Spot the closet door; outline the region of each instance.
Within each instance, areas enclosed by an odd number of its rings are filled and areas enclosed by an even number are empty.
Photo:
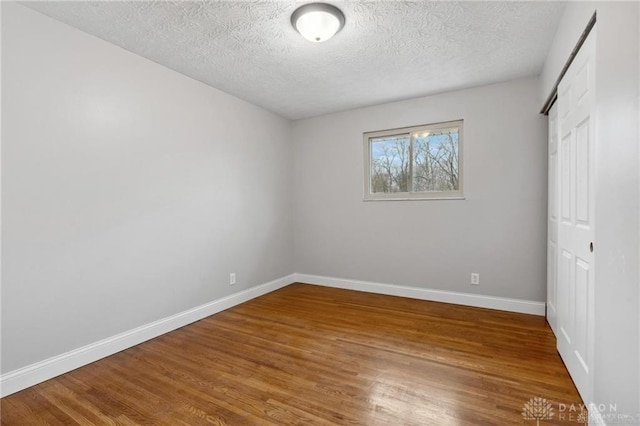
[[[549,110],[548,123],[548,216],[547,263],[547,293],[546,318],[554,333],[558,337],[557,324],[557,293],[558,227],[558,197],[559,193],[558,188],[559,183],[558,178],[558,138],[559,132],[557,116],[557,103]]]
[[[560,129],[558,153],[559,175],[558,233],[557,324],[558,350],[579,392],[586,403],[591,402],[594,335],[594,211],[595,139],[594,125],[595,111],[595,27],[581,48],[558,87],[558,118]]]

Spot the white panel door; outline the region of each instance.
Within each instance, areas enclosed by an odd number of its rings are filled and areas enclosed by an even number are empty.
[[[579,392],[586,403],[591,401],[593,375],[594,321],[594,255],[593,251],[594,225],[595,135],[594,129],[595,103],[595,27],[581,48],[558,87],[558,118],[560,129],[558,156],[559,173],[558,236],[557,246],[558,256],[556,297],[558,350]]]
[[[548,133],[548,211],[547,280],[547,297],[546,314],[547,320],[554,333],[558,336],[557,325],[557,295],[558,225],[558,198],[559,194],[558,187],[559,182],[558,177],[558,140],[559,132],[557,114],[557,103],[549,110]]]

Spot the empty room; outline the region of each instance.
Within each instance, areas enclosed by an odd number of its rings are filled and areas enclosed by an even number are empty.
[[[1,1],[0,421],[2,425],[599,425],[640,425],[640,1],[288,1],[251,0],[143,1]]]

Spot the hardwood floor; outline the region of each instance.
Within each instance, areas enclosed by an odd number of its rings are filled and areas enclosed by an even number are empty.
[[[492,425],[536,424],[536,419],[524,420],[523,405],[533,397],[543,397],[553,405],[554,417],[549,421],[537,414],[540,424],[575,424],[577,413],[570,423],[567,411],[562,419],[559,406],[582,403],[555,349],[555,337],[541,317],[299,284],[294,284],[2,399],[1,403],[1,425],[80,424],[255,425],[327,425],[331,424],[366,425]]]

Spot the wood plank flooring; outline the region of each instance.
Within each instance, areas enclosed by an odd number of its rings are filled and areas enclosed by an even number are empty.
[[[532,397],[546,398],[554,407],[554,418],[539,424],[576,424],[577,417],[560,419],[559,404],[581,404],[580,398],[555,349],[555,337],[541,317],[299,284],[294,284],[2,399],[0,415],[2,425],[82,424],[225,425],[491,425],[537,424],[535,420],[524,420],[523,405]]]

